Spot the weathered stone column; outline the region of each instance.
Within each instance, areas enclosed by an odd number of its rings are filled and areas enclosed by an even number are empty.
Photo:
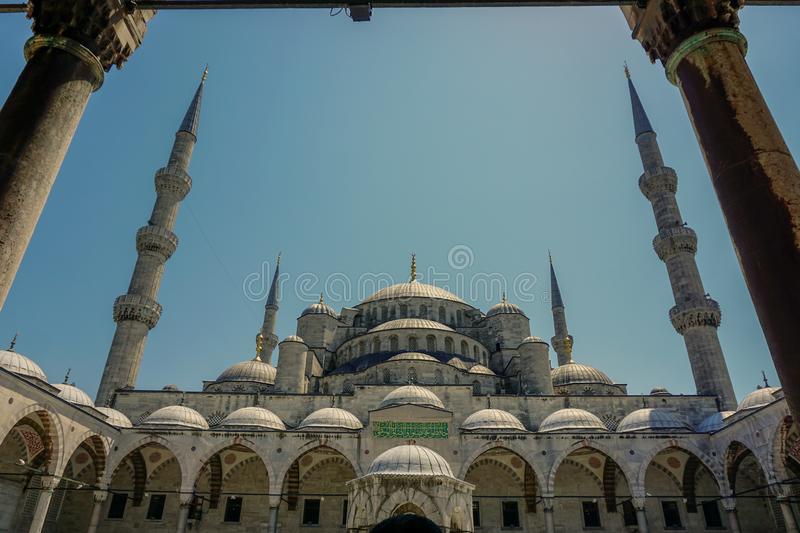
[[[93,498],[94,502],[90,519],[90,522],[86,533],[96,533],[99,525],[103,506],[108,494],[106,490],[98,490],[93,492]]]
[[[728,519],[728,529],[733,533],[741,533],[736,506],[736,502],[735,497],[728,497],[721,500],[724,509],[725,509]]]
[[[553,506],[554,504],[552,497],[543,497],[542,501],[543,503],[544,513],[545,529],[546,533],[555,533],[554,514],[554,510]]]
[[[277,533],[278,516],[278,512],[279,506],[271,506],[269,509],[269,526],[268,533]]]
[[[192,504],[192,498],[187,501],[182,497],[181,498],[179,510],[177,521],[176,533],[184,533],[186,530],[189,514]]]
[[[798,533],[798,525],[788,497],[786,496],[778,496],[777,499],[781,509],[787,533]]]
[[[42,531],[52,497],[55,489],[59,483],[59,479],[52,476],[41,476],[41,487],[35,490],[39,490],[39,495],[36,506],[30,526],[28,530],[29,533],[39,533]]]
[[[632,502],[635,508],[638,531],[640,533],[648,533],[649,529],[647,519],[645,505],[645,498],[634,498]]]
[[[34,36],[25,44],[25,55],[28,61],[0,112],[0,309],[4,303],[57,174],[92,91],[100,87],[106,70],[114,64],[120,66],[139,45],[152,11],[125,14],[122,0],[79,0],[68,2],[32,0],[32,8]]]
[[[622,7],[636,40],[642,43],[652,61],[659,60],[664,64],[668,79],[679,87],[694,127],[753,301],[790,408],[797,419],[800,414],[800,328],[796,328],[796,318],[800,313],[800,216],[800,172],[745,61],[746,41],[738,31],[740,0],[650,0],[644,9],[633,6]]]

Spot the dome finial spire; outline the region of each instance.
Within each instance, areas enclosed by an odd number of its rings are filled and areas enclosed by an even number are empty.
[[[503,291],[501,299],[501,301],[503,304],[507,303],[507,296],[505,291]]]
[[[63,384],[68,384],[69,377],[71,370],[71,368],[68,368],[65,375],[64,379]]]
[[[196,137],[199,123],[200,114],[203,91],[208,72],[208,65],[206,65],[199,84],[192,100],[186,112],[180,127],[178,131],[184,131],[193,135]]]
[[[264,337],[263,333],[259,332],[256,337],[256,352],[254,360],[261,361],[261,356],[263,352],[264,346]]]
[[[410,279],[411,282],[416,281],[417,277],[416,256],[416,254],[412,252],[411,256],[411,260]]]
[[[18,336],[18,332],[15,332],[15,333],[9,345],[8,351],[14,351],[14,348],[16,344]]]
[[[324,295],[321,291],[319,298],[319,304],[324,304]]]
[[[623,63],[624,72],[627,79],[629,79],[631,78],[630,71],[626,60]]]
[[[767,378],[764,370],[761,370],[762,379],[764,384],[764,387],[767,388],[769,387],[768,379]]]

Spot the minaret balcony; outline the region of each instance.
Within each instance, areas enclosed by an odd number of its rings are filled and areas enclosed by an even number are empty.
[[[658,167],[642,174],[639,179],[639,187],[644,196],[652,202],[658,196],[665,193],[674,194],[677,192],[677,175],[674,169],[667,167]]]
[[[171,194],[176,195],[180,201],[188,194],[191,189],[192,183],[191,177],[185,171],[173,166],[166,166],[156,171],[155,178],[155,186],[158,194]]]
[[[677,254],[682,253],[695,254],[697,250],[697,236],[694,230],[685,226],[676,226],[661,230],[654,238],[652,243],[655,251],[659,258],[664,261]]]
[[[175,251],[178,245],[178,239],[176,235],[167,229],[160,226],[149,225],[141,227],[137,232],[136,237],[136,244],[137,252],[141,253],[154,253],[160,255],[165,262]]]
[[[150,330],[156,325],[160,318],[162,310],[162,306],[154,300],[146,296],[131,294],[127,294],[118,297],[115,301],[113,312],[113,318],[115,322],[130,320],[140,322],[146,324]]]
[[[711,327],[718,328],[721,322],[721,312],[718,302],[706,296],[705,298],[697,300],[692,300],[678,304],[671,308],[669,312],[670,319],[674,327],[679,334],[683,335],[687,330],[698,327]]]

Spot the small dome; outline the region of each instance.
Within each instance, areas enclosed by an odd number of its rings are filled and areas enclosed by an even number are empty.
[[[281,343],[290,342],[294,342],[301,343],[305,344],[305,341],[300,337],[296,335],[290,335],[285,338]]]
[[[299,425],[297,429],[307,429],[311,430],[318,429],[337,429],[356,430],[364,428],[362,423],[351,413],[343,409],[330,407],[328,408],[323,408],[313,412],[304,419]]]
[[[522,340],[520,344],[533,343],[547,343],[541,337],[535,336],[529,336]]]
[[[612,385],[612,380],[604,373],[590,366],[572,362],[570,362],[552,369],[552,378],[554,387],[575,384],[594,384],[598,383]]]
[[[175,384],[167,384],[162,387],[163,392],[164,391],[179,391],[179,389],[177,385]]]
[[[181,428],[202,429],[208,429],[208,424],[201,414],[191,408],[181,405],[171,405],[159,409],[154,412],[145,418],[141,425],[145,427],[156,426],[176,426]]]
[[[724,411],[720,412],[717,412],[707,417],[697,426],[696,431],[699,433],[712,433],[721,429],[724,427],[726,419],[735,413],[735,411]]]
[[[94,407],[94,403],[86,393],[73,385],[65,384],[51,384],[59,390],[58,396],[68,402],[76,405]]]
[[[219,382],[230,382],[235,381],[264,383],[269,384],[274,384],[276,376],[276,369],[271,365],[262,361],[260,358],[254,359],[237,363],[228,368],[220,374],[216,381]]]
[[[0,350],[0,367],[1,367],[13,373],[25,376],[36,378],[47,383],[47,378],[39,365],[27,357],[12,350]]]
[[[617,427],[617,432],[656,431],[692,431],[692,428],[685,422],[679,419],[674,413],[667,409],[661,408],[643,408],[632,412],[625,416],[620,422]]]
[[[226,416],[217,427],[226,428],[255,428],[281,430],[285,430],[286,426],[280,418],[268,409],[252,406],[238,409]]]
[[[378,291],[367,298],[361,303],[366,303],[388,299],[404,299],[417,297],[422,298],[446,300],[461,303],[465,303],[460,298],[450,292],[432,285],[424,284],[415,280],[410,282],[397,284],[385,288]]]
[[[526,431],[524,426],[517,417],[506,411],[502,410],[488,408],[490,409],[483,409],[472,414],[466,418],[462,425],[462,429],[469,431]]]
[[[322,295],[321,295],[318,303],[314,303],[309,306],[301,313],[301,317],[309,315],[313,315],[318,314],[327,315],[332,317],[337,318],[337,315],[333,308],[324,303]]]
[[[447,364],[455,367],[461,370],[467,370],[467,366],[464,362],[464,361],[457,357],[452,357],[447,363]]]
[[[132,424],[128,417],[119,411],[118,410],[106,407],[96,407],[97,410],[107,416],[106,422],[114,426],[122,428],[131,428]]]
[[[480,364],[475,364],[469,368],[468,372],[472,374],[495,375],[495,373],[490,369]]]
[[[517,305],[507,302],[504,297],[500,303],[496,304],[490,308],[487,312],[486,316],[489,317],[495,316],[501,314],[516,314],[526,316],[524,312]]]
[[[440,362],[436,358],[427,354],[416,352],[405,352],[393,356],[388,359],[388,361],[423,361]]]
[[[403,319],[398,319],[389,321],[379,325],[369,330],[369,333],[373,333],[383,331],[399,329],[432,329],[453,332],[455,331],[453,329],[443,324],[431,320],[415,318],[407,318]]]
[[[443,476],[454,477],[451,468],[445,459],[437,453],[425,447],[416,445],[402,445],[387,450],[374,459],[368,470],[368,474],[391,475],[432,476]]]
[[[738,405],[737,411],[752,409],[766,405],[776,400],[776,399],[773,395],[781,389],[778,387],[762,387],[748,394]]]
[[[398,388],[390,392],[383,400],[378,407],[383,408],[395,405],[405,405],[410,404],[424,406],[429,406],[444,409],[443,403],[434,393],[427,389],[416,385],[406,385]]]
[[[565,408],[552,413],[543,420],[539,428],[539,432],[572,431],[607,431],[606,427],[598,417],[591,413],[582,409],[570,408]]]
[[[657,386],[657,387],[652,388],[650,392],[650,395],[658,396],[662,396],[671,395],[671,393],[665,387],[661,386]]]

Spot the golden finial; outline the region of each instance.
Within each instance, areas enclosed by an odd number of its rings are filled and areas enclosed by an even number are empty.
[[[260,360],[264,347],[264,338],[263,333],[259,332],[256,337],[256,354],[255,359]]]
[[[208,73],[208,64],[206,64],[204,71],[201,78],[201,83],[206,81]]]
[[[9,346],[8,351],[14,351],[14,348],[16,344],[18,336],[18,332],[16,332],[13,337],[11,341]]]
[[[629,79],[631,78],[630,71],[626,60],[624,63],[624,72],[627,79]]]
[[[410,281],[416,281],[417,276],[416,269],[416,257],[415,253],[411,253],[411,266]]]

